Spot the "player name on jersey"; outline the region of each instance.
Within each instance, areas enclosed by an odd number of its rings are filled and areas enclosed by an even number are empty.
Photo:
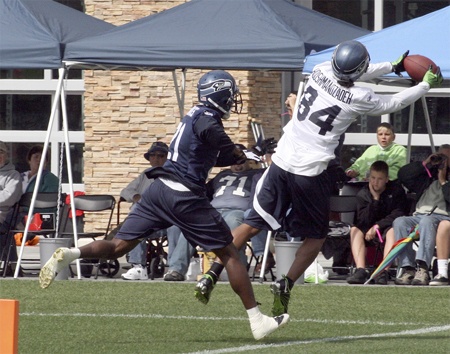
[[[348,104],[352,103],[353,94],[339,86],[331,79],[324,74],[320,69],[316,69],[312,74],[311,77],[324,91],[333,97],[344,103]]]

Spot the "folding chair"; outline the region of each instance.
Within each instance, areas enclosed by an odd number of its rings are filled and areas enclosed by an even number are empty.
[[[256,271],[258,264],[262,264],[264,256],[264,254],[259,256],[256,256],[252,247],[251,246],[250,242],[249,241],[246,245],[249,249],[251,253],[249,261],[247,267],[247,271],[249,271],[253,262],[255,263],[254,266],[252,273],[251,279],[254,281],[256,276]],[[269,268],[269,272],[273,281],[277,280],[276,279],[272,268]],[[265,282],[267,280],[265,274],[265,272],[261,266],[261,271],[259,275],[260,278],[262,273],[263,274],[263,278]],[[265,264],[264,267],[265,269]]]
[[[128,203],[132,204],[130,202],[126,201],[123,197],[119,197],[119,200],[117,204],[117,215],[116,226],[117,228],[120,224],[120,214],[121,204],[124,203]]]
[[[100,221],[102,215],[107,221],[100,231],[90,232],[83,232],[77,233],[77,239],[83,239],[90,238],[94,242],[99,239],[105,239],[109,232],[116,203],[115,199],[112,195],[103,194],[99,195],[82,195],[74,197],[74,205],[76,210],[82,211],[84,215],[97,214],[96,219]],[[97,279],[99,271],[103,274],[112,277],[119,271],[119,263],[117,259],[113,260],[100,259],[98,260],[94,260],[83,262],[83,266],[95,266],[96,268],[95,278]],[[65,233],[62,234],[66,237],[70,234],[73,238],[73,233]],[[66,218],[66,223],[69,222],[70,218]]]
[[[20,222],[20,216],[25,214],[25,212],[30,208],[33,194],[34,193],[30,192],[22,195],[21,199],[14,206],[8,231],[6,234],[6,241],[1,254],[0,259],[3,260],[3,277],[5,277],[9,266],[10,267],[18,261],[11,261],[11,257],[13,250],[16,246],[14,235],[17,233],[24,233],[24,228],[17,228]],[[45,228],[37,231],[28,231],[27,238],[29,240],[38,235],[45,237],[50,237],[56,233],[56,228],[59,227],[53,223],[57,222],[55,217],[58,204],[58,193],[37,193],[33,211],[35,214],[39,213],[51,216],[52,220]],[[32,259],[21,259],[21,268],[24,268],[23,265],[40,264],[40,260]],[[24,244],[27,240],[21,240]]]
[[[147,239],[146,262],[147,269],[148,275],[151,280],[161,277],[164,275],[166,265],[168,262],[168,255],[166,251],[168,247],[168,242],[167,235],[165,235],[155,239]],[[117,205],[117,218],[116,222],[117,224],[116,228],[119,228],[120,224],[120,211],[122,203],[127,203],[131,204],[132,203],[127,201],[121,196]]]
[[[332,195],[330,198],[330,213],[336,213],[340,215],[346,213],[350,213],[346,215],[354,215],[356,211],[356,195]],[[330,231],[325,242],[328,240],[331,242],[341,242],[346,245],[350,247],[350,227],[353,223],[353,217],[350,223],[346,222],[342,223],[337,223],[330,219],[330,225],[333,225],[333,221],[338,229],[337,231],[332,229]],[[349,266],[333,266],[331,267],[333,270],[340,269],[346,270],[352,272],[353,268],[353,263]],[[317,265],[316,267],[316,283],[318,283]],[[317,257],[315,261],[316,266],[317,264]],[[342,232],[338,232],[340,228]]]

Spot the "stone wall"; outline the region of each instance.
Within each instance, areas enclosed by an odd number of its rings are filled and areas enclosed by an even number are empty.
[[[86,193],[94,194],[107,193],[118,197],[122,189],[149,165],[143,155],[154,141],[160,140],[169,143],[180,120],[174,84],[171,72],[143,71],[119,71],[85,70],[84,121],[85,126],[84,179]],[[277,72],[265,72],[231,71],[237,82],[244,100],[244,109],[241,115],[234,114],[224,124],[227,132],[233,141],[249,145],[254,143],[252,131],[249,123],[253,118],[262,122],[266,137],[280,138],[281,87],[281,74]],[[186,2],[178,0],[169,1],[129,0],[85,0],[86,13],[116,25],[121,25],[159,12]],[[196,84],[199,78],[205,71],[188,69],[186,80],[185,113],[197,102]],[[86,219],[88,226],[93,223]],[[182,74],[178,73],[179,82]]]

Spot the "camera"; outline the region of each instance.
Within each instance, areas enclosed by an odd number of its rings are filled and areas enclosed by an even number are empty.
[[[430,157],[430,161],[432,165],[437,166],[438,166],[439,169],[443,168],[444,163],[447,159],[447,156],[443,154],[435,154]]]

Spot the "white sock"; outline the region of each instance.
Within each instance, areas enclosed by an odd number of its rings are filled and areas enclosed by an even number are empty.
[[[437,261],[438,269],[438,273],[442,276],[446,278],[448,278],[448,259],[438,259]]]
[[[70,248],[68,253],[70,256],[70,258],[74,258],[70,261],[77,259],[78,258],[80,258],[81,252],[79,248]]]
[[[254,320],[258,320],[262,314],[261,313],[258,306],[255,307],[247,310],[247,313],[250,321]]]

